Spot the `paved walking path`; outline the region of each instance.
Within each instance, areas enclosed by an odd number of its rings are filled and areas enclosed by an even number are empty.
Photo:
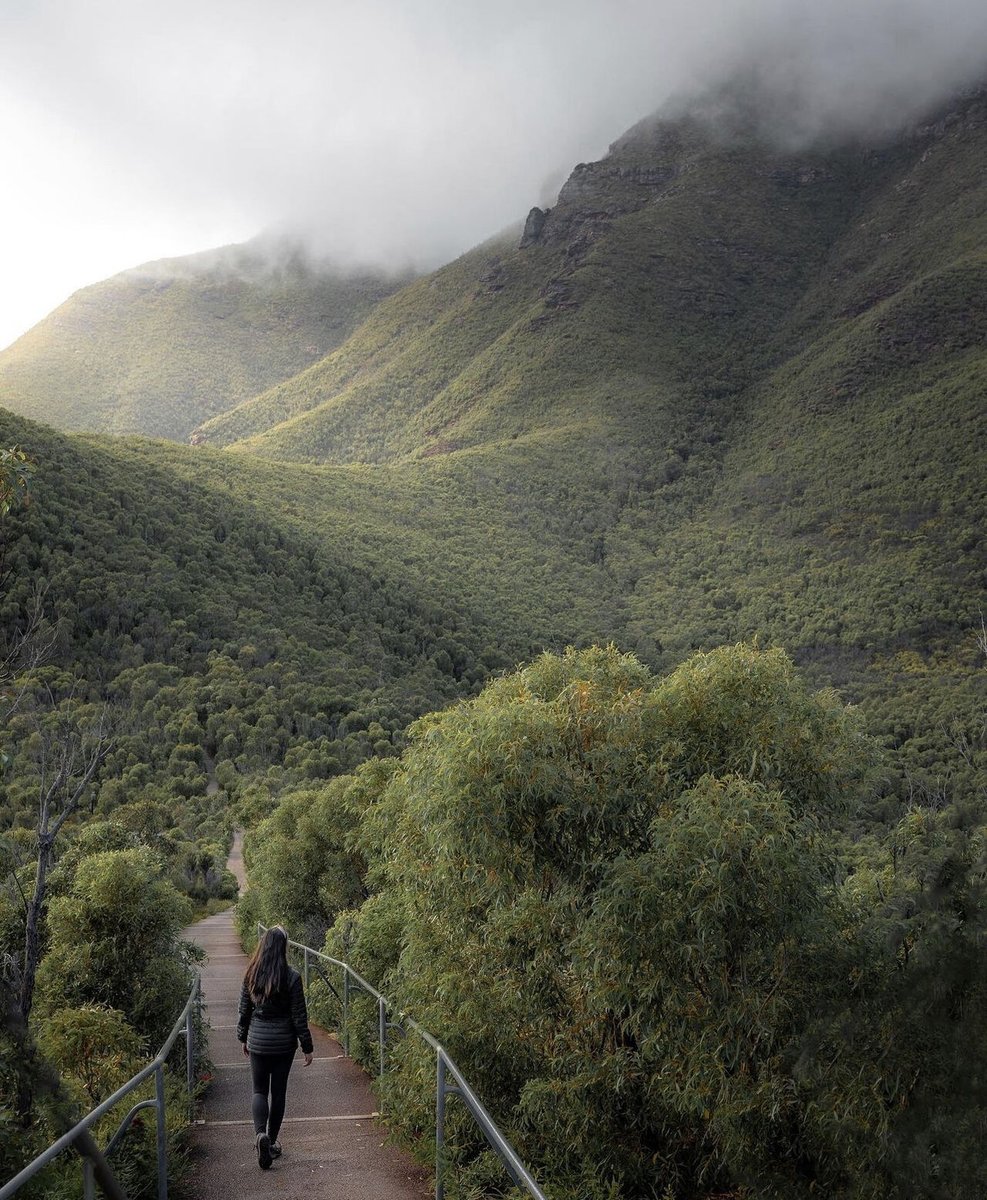
[[[298,1052],[289,1079],[285,1120],[279,1137],[284,1153],[266,1172],[258,1168],[250,1113],[251,1089],[249,1065],[235,1036],[239,990],[247,962],[233,928],[232,910],[204,919],[185,932],[187,937],[201,945],[209,955],[202,974],[204,1011],[209,1027],[209,1050],[215,1072],[193,1140],[192,1191],[197,1200],[258,1200],[272,1196],[287,1200],[330,1197],[334,1200],[423,1200],[432,1193],[428,1177],[406,1155],[385,1143],[386,1131],[375,1119],[375,1100],[365,1073],[344,1055],[338,1042],[313,1024],[315,1061],[306,1069]],[[238,835],[229,864],[243,889],[245,881]]]

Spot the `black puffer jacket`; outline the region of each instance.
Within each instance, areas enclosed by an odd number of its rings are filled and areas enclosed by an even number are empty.
[[[300,1042],[303,1053],[310,1054],[313,1050],[313,1043],[308,1024],[306,1004],[301,977],[298,972],[289,967],[289,987],[256,1005],[244,983],[241,988],[237,1029],[237,1040],[246,1044],[249,1051],[261,1054],[285,1054],[293,1051]]]

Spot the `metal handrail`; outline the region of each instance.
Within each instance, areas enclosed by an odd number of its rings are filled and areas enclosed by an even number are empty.
[[[342,1018],[343,1050],[349,1055],[349,998],[354,985],[378,1001],[379,1079],[383,1082],[385,1067],[385,1051],[388,1028],[404,1034],[407,1025],[436,1053],[436,1200],[444,1200],[445,1136],[446,1097],[459,1096],[514,1183],[528,1193],[532,1200],[546,1200],[545,1196],[445,1048],[438,1040],[407,1014],[397,1011],[397,1022],[387,1022],[387,1010],[394,1010],[391,1001],[369,983],[347,963],[289,939],[287,945],[303,953],[303,982],[307,992],[309,984],[310,955],[343,970]],[[269,928],[258,921],[258,935]]]
[[[187,1085],[190,1095],[194,1087],[194,1037],[193,1010],[200,1001],[201,976],[197,971],[188,998],[169,1035],[155,1059],[90,1112],[0,1188],[0,1200],[8,1200],[27,1182],[61,1153],[72,1146],[76,1139],[153,1074],[155,1078],[155,1099],[141,1102],[128,1113],[107,1146],[106,1155],[114,1149],[135,1115],[141,1108],[152,1107],[156,1109],[157,1163],[158,1175],[158,1200],[167,1200],[167,1147],[165,1121],[164,1066],[177,1038],[184,1033],[186,1040],[186,1067]],[[91,1163],[84,1159],[84,1200],[90,1200],[94,1196]]]

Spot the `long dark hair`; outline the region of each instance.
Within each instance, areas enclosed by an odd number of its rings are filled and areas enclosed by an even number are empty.
[[[289,981],[289,969],[287,961],[287,932],[280,926],[275,926],[266,930],[249,961],[245,977],[245,983],[254,1003],[259,1003],[286,989]]]

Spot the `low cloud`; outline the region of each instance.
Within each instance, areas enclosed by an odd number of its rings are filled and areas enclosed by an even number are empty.
[[[469,0],[284,0],[174,0],[165,6],[141,0],[11,0],[0,17],[0,96],[39,114],[39,128],[57,126],[90,166],[63,179],[66,221],[74,208],[98,213],[101,201],[88,193],[102,184],[113,194],[106,211],[192,228],[285,229],[303,234],[317,251],[353,262],[430,265],[444,261],[549,201],[575,162],[599,157],[627,127],[675,96],[691,95],[741,73],[756,79],[766,95],[779,97],[774,134],[790,144],[825,137],[888,132],[987,72],[987,7],[982,0],[649,0],[502,0],[496,5]]]

